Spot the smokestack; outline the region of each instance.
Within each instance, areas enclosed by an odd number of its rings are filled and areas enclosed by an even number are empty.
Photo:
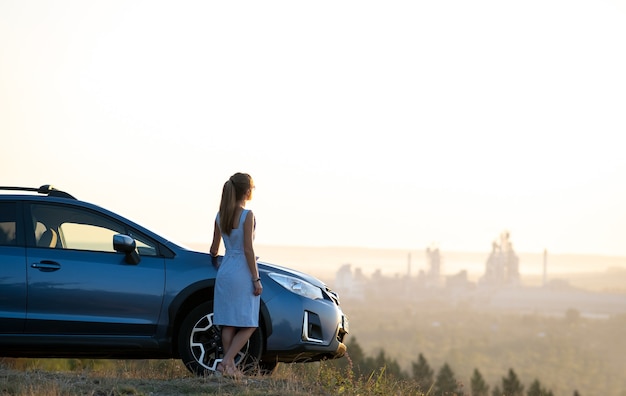
[[[411,254],[409,251],[408,255],[407,270],[407,277],[409,277],[410,279],[411,273]]]
[[[547,282],[547,249],[544,249],[543,258],[543,286],[546,286]]]

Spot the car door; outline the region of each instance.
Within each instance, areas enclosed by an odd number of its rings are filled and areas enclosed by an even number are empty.
[[[158,255],[157,244],[146,237],[133,235],[140,247],[141,259],[138,264],[127,264],[124,255],[113,250],[113,234],[133,234],[126,225],[99,212],[76,206],[37,203],[30,206],[30,214],[33,223],[34,241],[27,249],[28,297],[25,333],[46,334],[115,335],[150,336],[155,334],[163,299],[165,279],[164,258]],[[45,237],[50,233],[54,238]]]
[[[25,253],[24,245],[21,241],[18,224],[18,204],[14,201],[0,203],[0,334],[18,334],[23,333],[26,313],[26,276]]]

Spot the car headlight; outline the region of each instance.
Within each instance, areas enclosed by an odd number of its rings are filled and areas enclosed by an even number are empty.
[[[290,291],[297,294],[314,300],[317,299],[323,299],[323,295],[321,289],[299,278],[294,277],[282,274],[274,273],[269,273],[268,276],[285,288]]]

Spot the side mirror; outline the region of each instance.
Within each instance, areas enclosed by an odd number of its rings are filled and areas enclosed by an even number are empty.
[[[117,234],[113,236],[113,246],[115,251],[120,252],[125,254],[125,259],[126,263],[134,265],[138,264],[140,261],[140,257],[136,249],[136,244],[135,240],[131,236],[121,234]]]

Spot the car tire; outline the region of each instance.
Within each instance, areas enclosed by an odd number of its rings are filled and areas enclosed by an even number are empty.
[[[224,354],[221,338],[221,328],[213,323],[213,301],[201,304],[189,312],[182,322],[178,336],[178,345],[180,358],[189,371],[199,376],[203,376],[214,373]],[[258,366],[263,347],[263,331],[258,327],[246,344],[235,358],[235,362],[241,367],[244,372],[254,372]]]

